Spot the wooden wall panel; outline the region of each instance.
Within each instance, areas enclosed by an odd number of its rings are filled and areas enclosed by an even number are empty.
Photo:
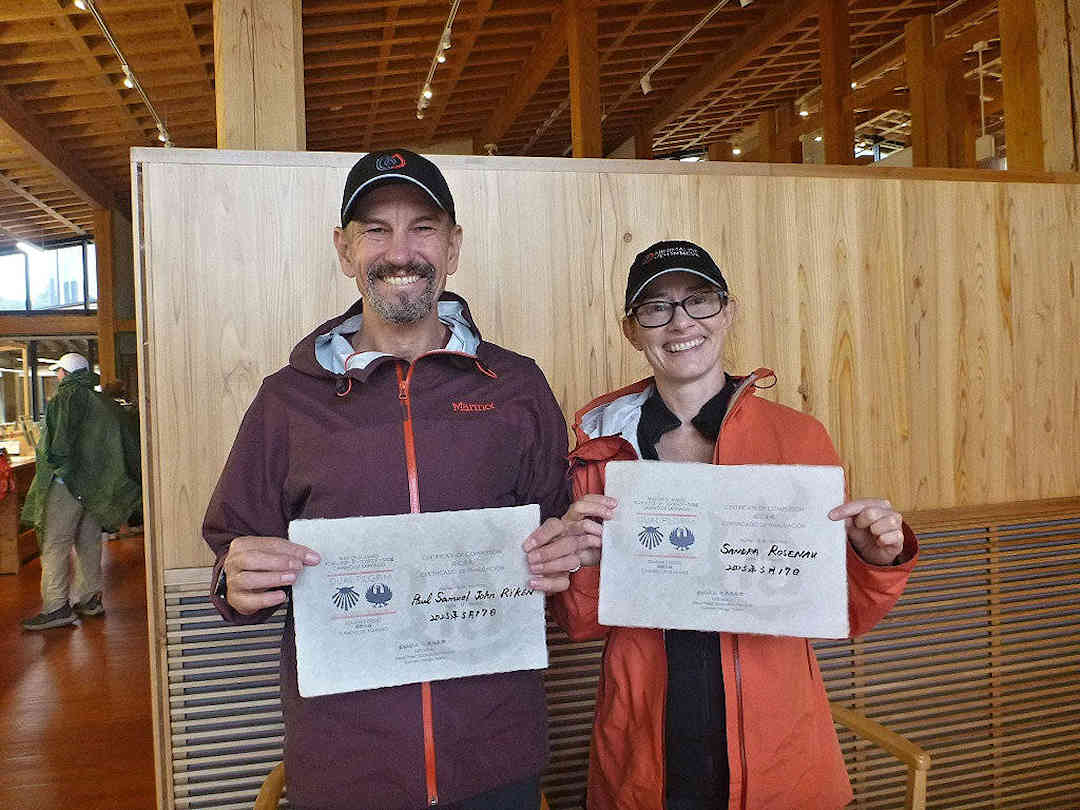
[[[1080,370],[1074,345],[1080,328],[1080,296],[1076,275],[1080,265],[1080,210],[1076,189],[1067,187],[1047,189],[1021,186],[1009,187],[1008,220],[1015,334],[1014,359],[1016,374],[1014,390],[1016,418],[1014,424],[1016,472],[1019,487],[1058,492],[1076,492],[1080,479],[1080,452],[1076,432]]]
[[[779,383],[764,395],[814,414],[828,426],[847,465],[852,493],[885,493],[904,508],[926,508],[1072,495],[1080,484],[1077,362],[1070,350],[1080,315],[1074,268],[1080,261],[1079,186],[1062,183],[1012,183],[883,178],[732,173],[723,167],[660,173],[653,163],[535,161],[471,158],[442,158],[458,200],[465,237],[461,267],[449,286],[468,297],[484,336],[538,359],[568,417],[590,397],[643,376],[648,369],[618,331],[626,270],[635,254],[657,239],[685,237],[702,243],[722,264],[740,309],[728,351],[733,370],[774,367]],[[209,563],[198,533],[199,519],[244,409],[263,376],[280,367],[297,338],[353,301],[356,288],[339,273],[330,242],[341,182],[352,158],[342,155],[250,158],[244,165],[219,165],[229,154],[172,150],[180,158],[143,165],[146,323],[145,369],[151,389],[155,481],[147,488],[158,504],[166,570]]]
[[[343,181],[337,171],[293,168],[153,165],[144,166],[146,267],[142,278],[149,316],[143,327],[149,341],[144,354],[144,381],[154,417],[147,426],[156,458],[148,492],[155,504],[157,543],[165,570],[203,564],[212,560],[199,534],[202,515],[245,410],[264,377],[283,366],[293,345],[310,329],[353,301],[355,289],[339,270],[331,242],[332,214],[324,218],[324,226],[312,225],[310,211],[332,208]],[[267,205],[268,200],[289,200],[289,205]]]
[[[533,358],[547,374],[561,407],[568,414],[585,402],[600,380],[605,379],[609,353],[620,351],[610,340],[607,286],[593,271],[600,261],[599,214],[599,188],[595,175],[534,171],[504,172],[447,171],[447,179],[453,191],[464,236],[459,271],[449,279],[448,288],[466,298],[483,337]],[[575,368],[574,374],[558,374],[559,368]],[[510,231],[503,226],[506,221],[515,223]],[[484,205],[475,205],[476,200],[491,201]]]

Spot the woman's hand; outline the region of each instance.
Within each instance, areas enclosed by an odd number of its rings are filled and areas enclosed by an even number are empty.
[[[527,554],[532,579],[528,582],[531,588],[550,593],[565,591],[569,586],[569,576],[585,565],[598,565],[601,554],[602,521],[613,517],[616,500],[603,495],[589,494],[574,502],[562,518],[550,518],[527,537],[522,546]]]
[[[832,520],[844,520],[847,536],[858,555],[867,563],[878,565],[891,565],[903,550],[904,540],[901,515],[893,509],[889,500],[868,498],[850,501],[832,509],[827,516]]]

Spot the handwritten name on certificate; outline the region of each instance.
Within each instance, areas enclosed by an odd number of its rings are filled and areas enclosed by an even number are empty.
[[[547,658],[543,593],[528,589],[529,571],[521,543],[539,524],[538,505],[514,507],[325,520],[296,520],[290,524],[289,539],[318,551],[322,563],[302,569],[292,590],[299,693],[305,697],[507,671],[546,668]]]
[[[843,523],[829,520],[826,512],[844,501],[843,471],[841,467],[777,465],[727,465],[637,461],[608,463],[606,470],[606,494],[619,499],[614,519],[604,523],[599,598],[599,622],[607,625],[734,632],[819,638],[845,638],[848,633],[846,558],[846,535]]]

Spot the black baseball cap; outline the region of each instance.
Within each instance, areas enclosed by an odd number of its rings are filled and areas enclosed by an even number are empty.
[[[452,222],[456,222],[453,198],[445,179],[438,167],[425,157],[405,149],[391,149],[369,153],[355,163],[349,173],[345,184],[341,209],[341,224],[344,228],[351,219],[358,201],[367,193],[380,186],[395,183],[412,183],[425,191],[439,207],[448,213]]]
[[[655,243],[638,254],[629,269],[625,298],[625,313],[629,315],[631,308],[646,287],[659,276],[672,272],[686,272],[699,276],[717,287],[726,294],[728,286],[718,266],[709,254],[702,247],[687,241],[668,240]]]

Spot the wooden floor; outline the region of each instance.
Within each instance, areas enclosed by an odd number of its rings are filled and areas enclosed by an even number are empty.
[[[40,610],[40,563],[34,559],[17,575],[0,575],[0,808],[8,810],[149,810],[155,806],[143,544],[142,535],[108,542],[104,545],[105,616],[80,619],[80,625],[27,633],[19,627],[19,620]]]

